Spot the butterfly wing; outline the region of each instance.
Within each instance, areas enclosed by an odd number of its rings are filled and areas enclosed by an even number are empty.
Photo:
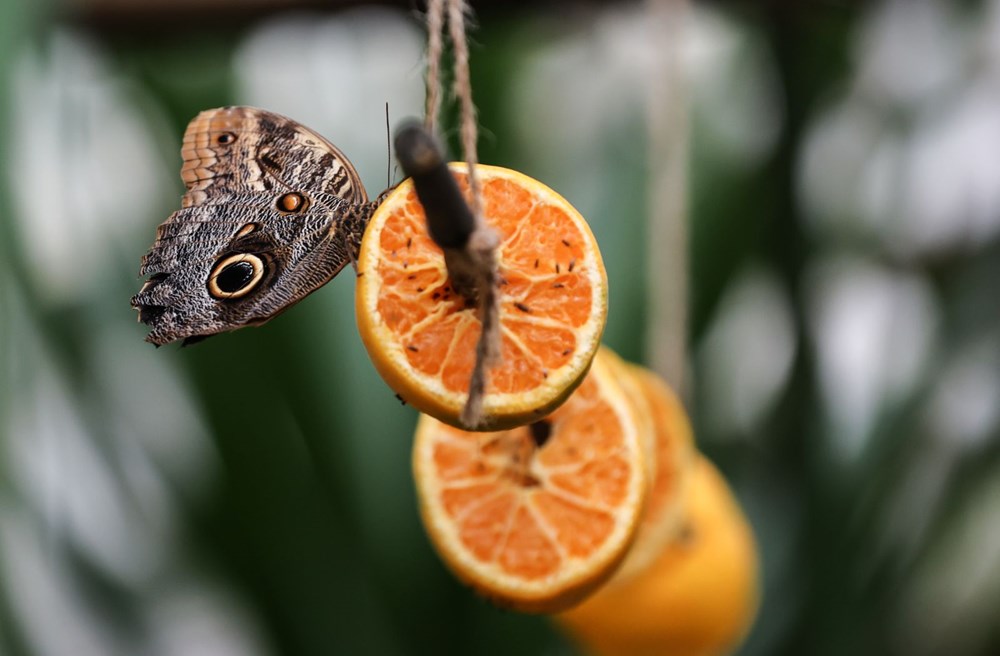
[[[184,208],[201,204],[213,195],[221,192],[258,191],[268,192],[292,183],[337,196],[352,204],[359,205],[367,202],[365,190],[355,169],[341,151],[321,136],[292,120],[274,113],[251,107],[227,107],[202,112],[188,124],[183,140],[181,176],[188,190],[181,202]]]
[[[356,170],[335,146],[305,127],[283,116],[251,107],[228,107],[201,112],[189,125],[183,138],[181,175],[187,189],[180,209],[159,226],[154,244],[142,260],[140,273],[150,277],[131,303],[150,330],[146,340],[158,345],[183,338],[186,343],[220,332],[262,323],[329,281],[349,262],[371,210]]]

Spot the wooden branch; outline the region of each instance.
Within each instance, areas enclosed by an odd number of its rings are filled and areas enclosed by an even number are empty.
[[[475,302],[478,300],[476,284],[481,268],[472,251],[467,247],[476,227],[475,219],[444,159],[442,149],[435,138],[419,122],[406,123],[398,130],[394,140],[397,158],[406,174],[412,178],[417,195],[425,212],[430,236],[444,251],[446,265],[454,290]]]
[[[406,174],[412,178],[417,196],[425,212],[430,236],[442,249],[449,279],[454,290],[478,306],[482,330],[475,354],[475,363],[470,381],[469,394],[461,419],[468,429],[477,429],[482,423],[482,405],[486,382],[486,368],[500,358],[499,299],[495,253],[498,241],[493,229],[478,223],[445,161],[442,149],[435,138],[420,123],[412,122],[403,125],[397,132],[394,140],[397,158]]]
[[[404,172],[413,179],[417,195],[426,213],[429,231],[432,238],[443,249],[464,249],[475,227],[474,217],[450,171],[442,155],[441,149],[432,135],[427,132],[417,123],[408,123],[397,132],[395,139],[396,153]]]

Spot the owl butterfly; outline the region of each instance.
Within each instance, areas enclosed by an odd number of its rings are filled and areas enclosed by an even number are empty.
[[[355,259],[360,238],[376,203],[369,203],[357,171],[338,149],[316,133],[283,116],[251,107],[228,107],[204,111],[190,122],[183,138],[181,176],[187,188],[181,208],[158,227],[154,244],[142,259],[140,275],[149,276],[139,293],[130,300],[141,322],[151,327],[146,340],[159,346],[182,338],[186,345],[218,333],[265,322],[332,279],[348,263]]]

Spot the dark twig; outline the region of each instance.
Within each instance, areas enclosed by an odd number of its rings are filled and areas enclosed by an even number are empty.
[[[433,136],[414,121],[404,124],[397,132],[395,138],[396,155],[407,176],[413,178],[418,197],[425,210],[430,233],[435,242],[444,249],[464,249],[475,227],[474,217],[448,167],[443,157],[441,148]]]
[[[450,281],[455,291],[478,305],[482,328],[482,333],[476,349],[476,360],[470,384],[469,394],[461,419],[468,429],[478,428],[482,422],[482,403],[486,382],[486,367],[499,359],[500,349],[499,320],[499,297],[497,286],[495,251],[498,242],[495,234],[489,227],[477,222],[458,185],[448,168],[436,139],[417,122],[406,124],[397,131],[395,139],[396,155],[406,174],[413,179],[415,191],[425,211],[430,236],[442,249]]]

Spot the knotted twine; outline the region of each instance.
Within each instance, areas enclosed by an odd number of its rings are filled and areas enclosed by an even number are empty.
[[[482,331],[476,347],[474,367],[470,379],[468,397],[460,417],[462,423],[469,429],[479,428],[483,419],[483,400],[489,367],[500,361],[499,299],[496,249],[499,242],[497,235],[485,222],[482,211],[482,191],[476,169],[478,163],[476,110],[472,100],[472,91],[469,73],[469,54],[466,33],[466,15],[469,11],[465,0],[429,0],[426,20],[428,33],[425,125],[430,134],[435,134],[440,107],[441,81],[440,77],[441,63],[444,48],[443,37],[446,9],[448,30],[453,52],[453,93],[459,102],[461,147],[467,164],[471,204],[475,227],[464,249],[451,257],[446,250],[446,265],[456,291],[462,292],[477,302]]]

